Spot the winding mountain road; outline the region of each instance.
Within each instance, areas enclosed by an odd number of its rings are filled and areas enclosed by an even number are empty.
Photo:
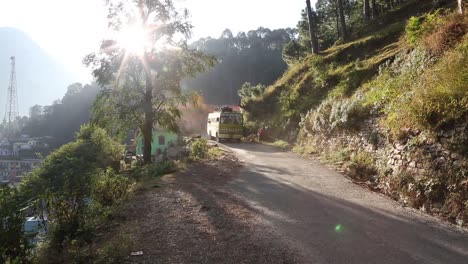
[[[455,227],[413,209],[405,208],[388,198],[357,185],[339,173],[330,169],[316,161],[304,158],[292,153],[286,153],[272,147],[255,144],[225,144],[224,146],[232,150],[244,165],[239,176],[228,183],[229,188],[258,212],[265,228],[260,234],[264,239],[276,241],[295,253],[298,263],[421,263],[468,264],[468,233]]]

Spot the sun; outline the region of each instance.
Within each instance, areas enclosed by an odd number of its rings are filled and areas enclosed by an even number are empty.
[[[128,53],[140,56],[143,55],[148,45],[148,40],[147,35],[143,27],[135,25],[130,26],[126,27],[121,30],[118,35],[117,41],[118,45],[122,48]]]

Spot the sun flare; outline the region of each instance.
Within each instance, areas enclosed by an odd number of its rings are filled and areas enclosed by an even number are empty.
[[[144,29],[140,26],[130,26],[123,29],[119,32],[119,36],[117,40],[118,43],[126,52],[137,55],[143,55],[148,44],[147,34]]]

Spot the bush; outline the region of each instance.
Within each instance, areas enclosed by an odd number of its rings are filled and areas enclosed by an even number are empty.
[[[468,118],[468,71],[466,71],[466,65],[468,65],[468,38],[464,43],[456,49],[448,54],[433,68],[425,72],[420,78],[421,80],[415,88],[412,100],[408,103],[402,103],[397,114],[402,117],[408,119],[420,127],[436,129],[459,122],[465,122]]]
[[[441,24],[443,20],[440,15],[440,11],[436,11],[435,13],[429,14],[425,14],[421,16],[417,17],[412,17],[409,19],[405,29],[407,37],[410,43],[414,44],[418,41],[424,36],[428,34],[433,31],[436,27]]]
[[[370,153],[362,151],[358,151],[358,152],[351,156],[349,168],[351,173],[351,176],[359,180],[364,181],[372,180],[372,176],[375,176],[377,174],[377,170],[375,166],[375,161],[373,157]]]
[[[447,22],[440,27],[433,33],[427,36],[424,40],[424,45],[429,52],[434,55],[440,55],[444,52],[454,47],[461,41],[464,36],[468,31],[468,22],[466,17],[461,16],[457,15],[449,18]]]
[[[150,178],[154,178],[162,176],[171,173],[175,172],[177,169],[177,165],[173,160],[170,160],[161,162],[157,163],[154,163],[142,166],[137,168],[133,174],[132,174],[134,178],[139,179]]]
[[[87,125],[82,127],[75,141],[62,146],[47,157],[42,166],[31,173],[22,183],[21,190],[27,198],[35,201],[44,200],[47,204],[48,232],[49,239],[45,254],[56,255],[66,254],[70,246],[78,240],[78,244],[90,242],[97,221],[101,216],[102,212],[94,209],[97,202],[93,201],[93,194],[100,193],[100,197],[107,204],[113,202],[109,201],[112,194],[107,193],[103,188],[116,186],[120,184],[115,182],[111,183],[99,179],[104,169],[115,164],[122,157],[123,147],[110,138],[103,129]],[[44,212],[44,208],[37,208],[40,213]],[[104,186],[96,185],[101,182]],[[56,261],[60,262],[60,255]]]
[[[21,210],[24,206],[16,189],[6,186],[1,185],[0,188],[0,263],[29,263],[30,260],[31,246],[28,240],[28,235],[25,233],[24,226],[25,217]]]
[[[346,99],[330,99],[323,101],[317,109],[309,112],[302,120],[301,126],[304,127],[309,134],[316,132],[328,134],[343,130],[356,130],[362,123],[364,121],[370,117],[370,109],[364,105],[362,99],[358,99],[357,97]]]
[[[294,152],[302,155],[313,154],[317,153],[317,151],[313,146],[309,145],[296,145],[298,146],[294,146],[292,150]]]
[[[191,144],[190,149],[190,153],[189,155],[190,159],[194,160],[198,160],[207,158],[208,151],[209,147],[207,143],[207,140],[203,138],[199,139],[198,139]]]
[[[278,147],[284,150],[285,148],[286,150],[289,146],[289,143],[285,141],[281,140],[277,140],[272,144],[276,147]]]
[[[95,180],[93,188],[92,196],[93,202],[94,202],[106,207],[111,207],[119,204],[126,199],[128,194],[135,184],[128,178],[122,175],[115,174],[115,173],[112,169],[108,169],[108,170],[100,172]]]

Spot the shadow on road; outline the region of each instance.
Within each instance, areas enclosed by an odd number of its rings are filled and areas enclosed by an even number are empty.
[[[232,188],[250,202],[255,212],[260,214],[273,227],[278,229],[284,240],[292,243],[304,253],[302,261],[308,263],[467,263],[468,257],[468,236],[466,232],[458,232],[449,228],[431,226],[423,221],[386,211],[366,207],[341,199],[332,197],[303,188],[294,184],[279,182],[261,173],[244,171],[240,178],[231,183]]]
[[[282,153],[286,152],[279,148],[271,146],[261,144],[257,143],[232,143],[224,142],[220,145],[224,145],[230,148],[236,150],[234,149],[245,150],[251,152],[276,153]]]

